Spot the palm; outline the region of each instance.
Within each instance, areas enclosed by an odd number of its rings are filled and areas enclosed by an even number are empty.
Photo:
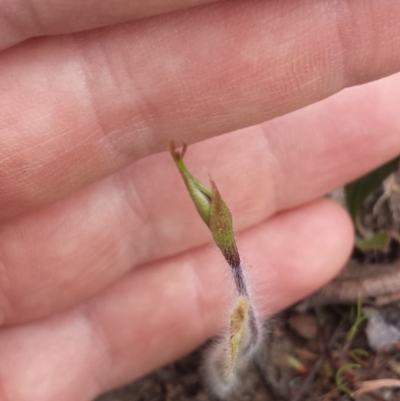
[[[2,126],[0,172],[2,183],[0,241],[1,266],[0,309],[4,327],[0,332],[0,373],[5,400],[85,400],[184,354],[222,327],[230,288],[226,266],[209,244],[209,234],[198,218],[167,153],[136,160],[164,149],[170,139],[192,142],[281,115],[334,93],[353,75],[351,84],[397,72],[400,62],[394,38],[378,62],[363,66],[366,71],[352,67],[371,43],[360,43],[348,66],[348,77],[335,68],[325,68],[322,54],[336,60],[343,51],[338,42],[324,53],[323,39],[314,36],[325,20],[302,37],[302,53],[293,37],[306,25],[305,12],[314,9],[311,1],[290,9],[290,26],[265,24],[284,12],[275,2],[225,2],[185,13],[83,34],[31,40],[0,53],[1,121]],[[398,112],[400,77],[396,76],[347,91],[286,116],[190,147],[186,161],[204,180],[210,172],[232,210],[242,254],[247,258],[255,298],[261,313],[272,313],[313,291],[334,275],[344,262],[351,248],[352,228],[345,213],[329,201],[314,201],[321,195],[398,154],[400,148]],[[395,34],[397,1],[384,3],[392,22],[385,17],[386,44]],[[306,69],[314,54],[321,54],[317,69]],[[360,0],[355,7],[364,8]]]

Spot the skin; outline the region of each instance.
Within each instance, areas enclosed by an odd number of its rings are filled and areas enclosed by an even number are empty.
[[[323,285],[342,268],[351,249],[354,232],[346,212],[330,201],[318,199],[327,192],[396,156],[400,151],[400,74],[399,0],[360,0],[333,2],[329,0],[223,1],[175,12],[189,3],[178,0],[118,1],[118,7],[110,0],[80,2],[73,0],[14,2],[0,0],[0,281],[0,399],[18,401],[84,401],[188,353],[223,326],[232,292],[228,269],[218,252],[209,246],[210,235],[194,209],[174,165],[166,151],[169,140],[192,143],[185,158],[192,171],[205,182],[210,173],[233,213],[240,251],[246,261],[249,281],[259,313],[267,316],[299,300]]]

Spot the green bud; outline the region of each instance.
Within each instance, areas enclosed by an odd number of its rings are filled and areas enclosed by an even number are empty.
[[[216,244],[219,248],[227,261],[231,267],[238,267],[240,264],[240,259],[234,236],[231,212],[222,198],[214,182],[211,179],[211,189],[203,184],[191,174],[184,163],[183,158],[188,146],[184,145],[181,152],[176,150],[173,142],[170,143],[170,152],[181,174],[190,195],[200,216],[210,230]]]

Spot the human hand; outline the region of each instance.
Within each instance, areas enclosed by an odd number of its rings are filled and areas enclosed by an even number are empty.
[[[348,257],[352,243],[352,226],[345,212],[331,201],[315,199],[400,153],[400,75],[395,75],[377,82],[346,90],[316,104],[346,87],[384,77],[400,70],[400,4],[397,0],[339,2],[310,0],[228,1],[167,15],[162,13],[185,6],[184,1],[84,2],[57,0],[50,4],[36,0],[28,8],[25,1],[4,5],[0,17],[0,102],[0,181],[2,185],[0,196],[0,314],[3,327],[0,331],[0,399],[18,401],[83,401],[180,357],[222,328],[229,302],[229,271],[219,253],[207,246],[212,238],[196,213],[168,154],[155,154],[166,149],[170,140],[191,142],[214,138],[190,147],[186,161],[199,178],[211,174],[232,211],[241,253],[246,259],[255,300],[261,313],[271,314],[309,294],[335,275]],[[121,25],[110,25],[156,13],[164,15]],[[100,30],[73,33],[100,26],[109,26]],[[240,128],[244,129],[222,137],[216,135]],[[20,43],[24,38],[46,36]]]

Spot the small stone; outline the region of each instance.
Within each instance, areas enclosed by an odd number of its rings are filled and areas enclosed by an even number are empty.
[[[314,315],[307,313],[302,314],[294,314],[290,317],[288,321],[290,328],[303,338],[307,340],[311,340],[315,338],[318,332],[318,328]]]
[[[362,309],[368,316],[368,322],[365,330],[370,348],[375,351],[382,351],[391,352],[394,343],[400,343],[400,309],[396,306],[389,306],[378,308],[366,307]]]

